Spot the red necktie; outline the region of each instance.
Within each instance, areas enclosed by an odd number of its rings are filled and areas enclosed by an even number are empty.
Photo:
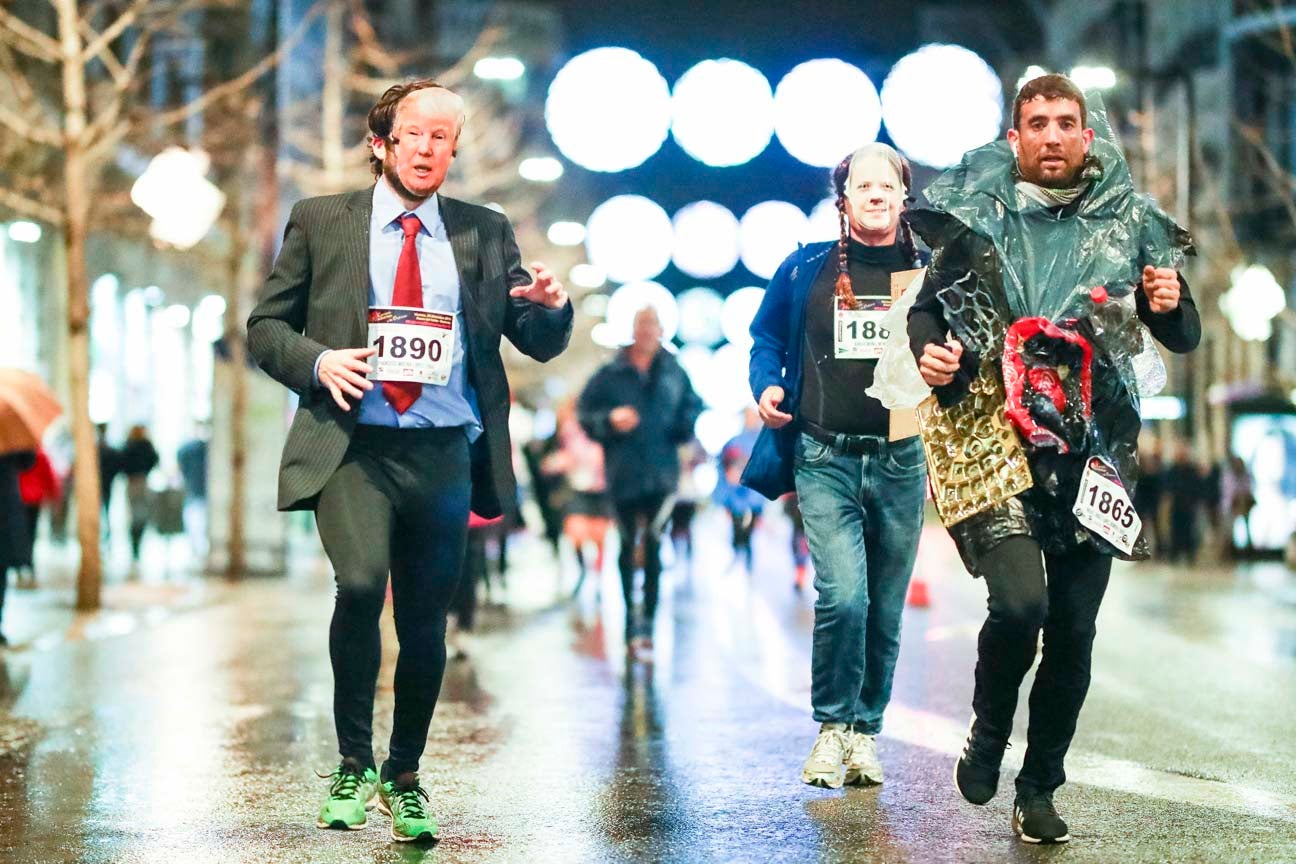
[[[422,223],[416,215],[407,214],[400,217],[401,227],[404,234],[403,246],[399,257],[391,303],[393,306],[423,308],[421,275],[417,256],[416,239]],[[421,396],[423,384],[417,382],[383,382],[382,389],[385,398],[399,414],[403,414]]]

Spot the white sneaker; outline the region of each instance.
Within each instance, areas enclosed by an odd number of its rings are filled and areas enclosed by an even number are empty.
[[[875,736],[853,731],[849,735],[850,748],[845,761],[845,777],[844,782],[848,785],[875,785],[883,783],[883,769],[876,752]]]
[[[847,725],[843,723],[824,723],[809,756],[804,765],[801,776],[802,781],[807,784],[832,789],[840,788],[844,781],[843,765],[850,750],[850,740]]]

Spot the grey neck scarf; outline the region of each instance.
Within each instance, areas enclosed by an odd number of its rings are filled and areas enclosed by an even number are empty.
[[[1015,185],[1017,190],[1027,198],[1047,208],[1061,207],[1071,204],[1085,192],[1089,185],[1089,180],[1083,180],[1078,186],[1063,188],[1049,188],[1024,180],[1018,180]]]

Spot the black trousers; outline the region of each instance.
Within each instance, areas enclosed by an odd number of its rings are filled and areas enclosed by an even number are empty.
[[[406,430],[360,425],[339,468],[322,489],[316,512],[319,534],[335,573],[337,592],[329,639],[334,682],[334,714],[340,754],[373,767],[372,734],[375,691],[381,656],[379,622],[390,572],[396,632],[400,644],[394,683],[395,707],[386,776],[417,771],[446,667],[446,615],[457,589],[464,559],[471,484],[468,444],[462,428]]]
[[[1021,683],[1035,659],[1039,635],[1043,629],[1043,653],[1030,695],[1027,746],[1023,766],[1016,782],[1018,789],[1050,792],[1065,782],[1063,765],[1090,682],[1091,658],[1098,611],[1109,580],[1112,558],[1084,545],[1063,555],[1043,554],[1036,540],[1019,536],[1004,541],[983,558],[978,575],[984,576],[989,591],[988,616],[979,635],[973,704],[978,730],[1006,743],[1011,731]]]
[[[633,620],[633,592],[635,568],[635,547],[642,537],[644,578],[643,597],[643,625],[649,628],[654,620],[658,602],[661,569],[660,546],[665,523],[670,511],[668,507],[670,496],[665,493],[625,499],[614,499],[614,507],[620,538],[620,549],[618,561],[626,609],[627,636]]]

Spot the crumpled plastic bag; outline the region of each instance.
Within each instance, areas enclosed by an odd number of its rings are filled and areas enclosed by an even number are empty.
[[[882,355],[875,368],[873,384],[864,392],[878,400],[885,408],[892,410],[913,409],[931,393],[931,389],[923,380],[911,350],[907,331],[909,311],[922,287],[925,270],[919,273],[883,317],[880,326],[889,332]]]

